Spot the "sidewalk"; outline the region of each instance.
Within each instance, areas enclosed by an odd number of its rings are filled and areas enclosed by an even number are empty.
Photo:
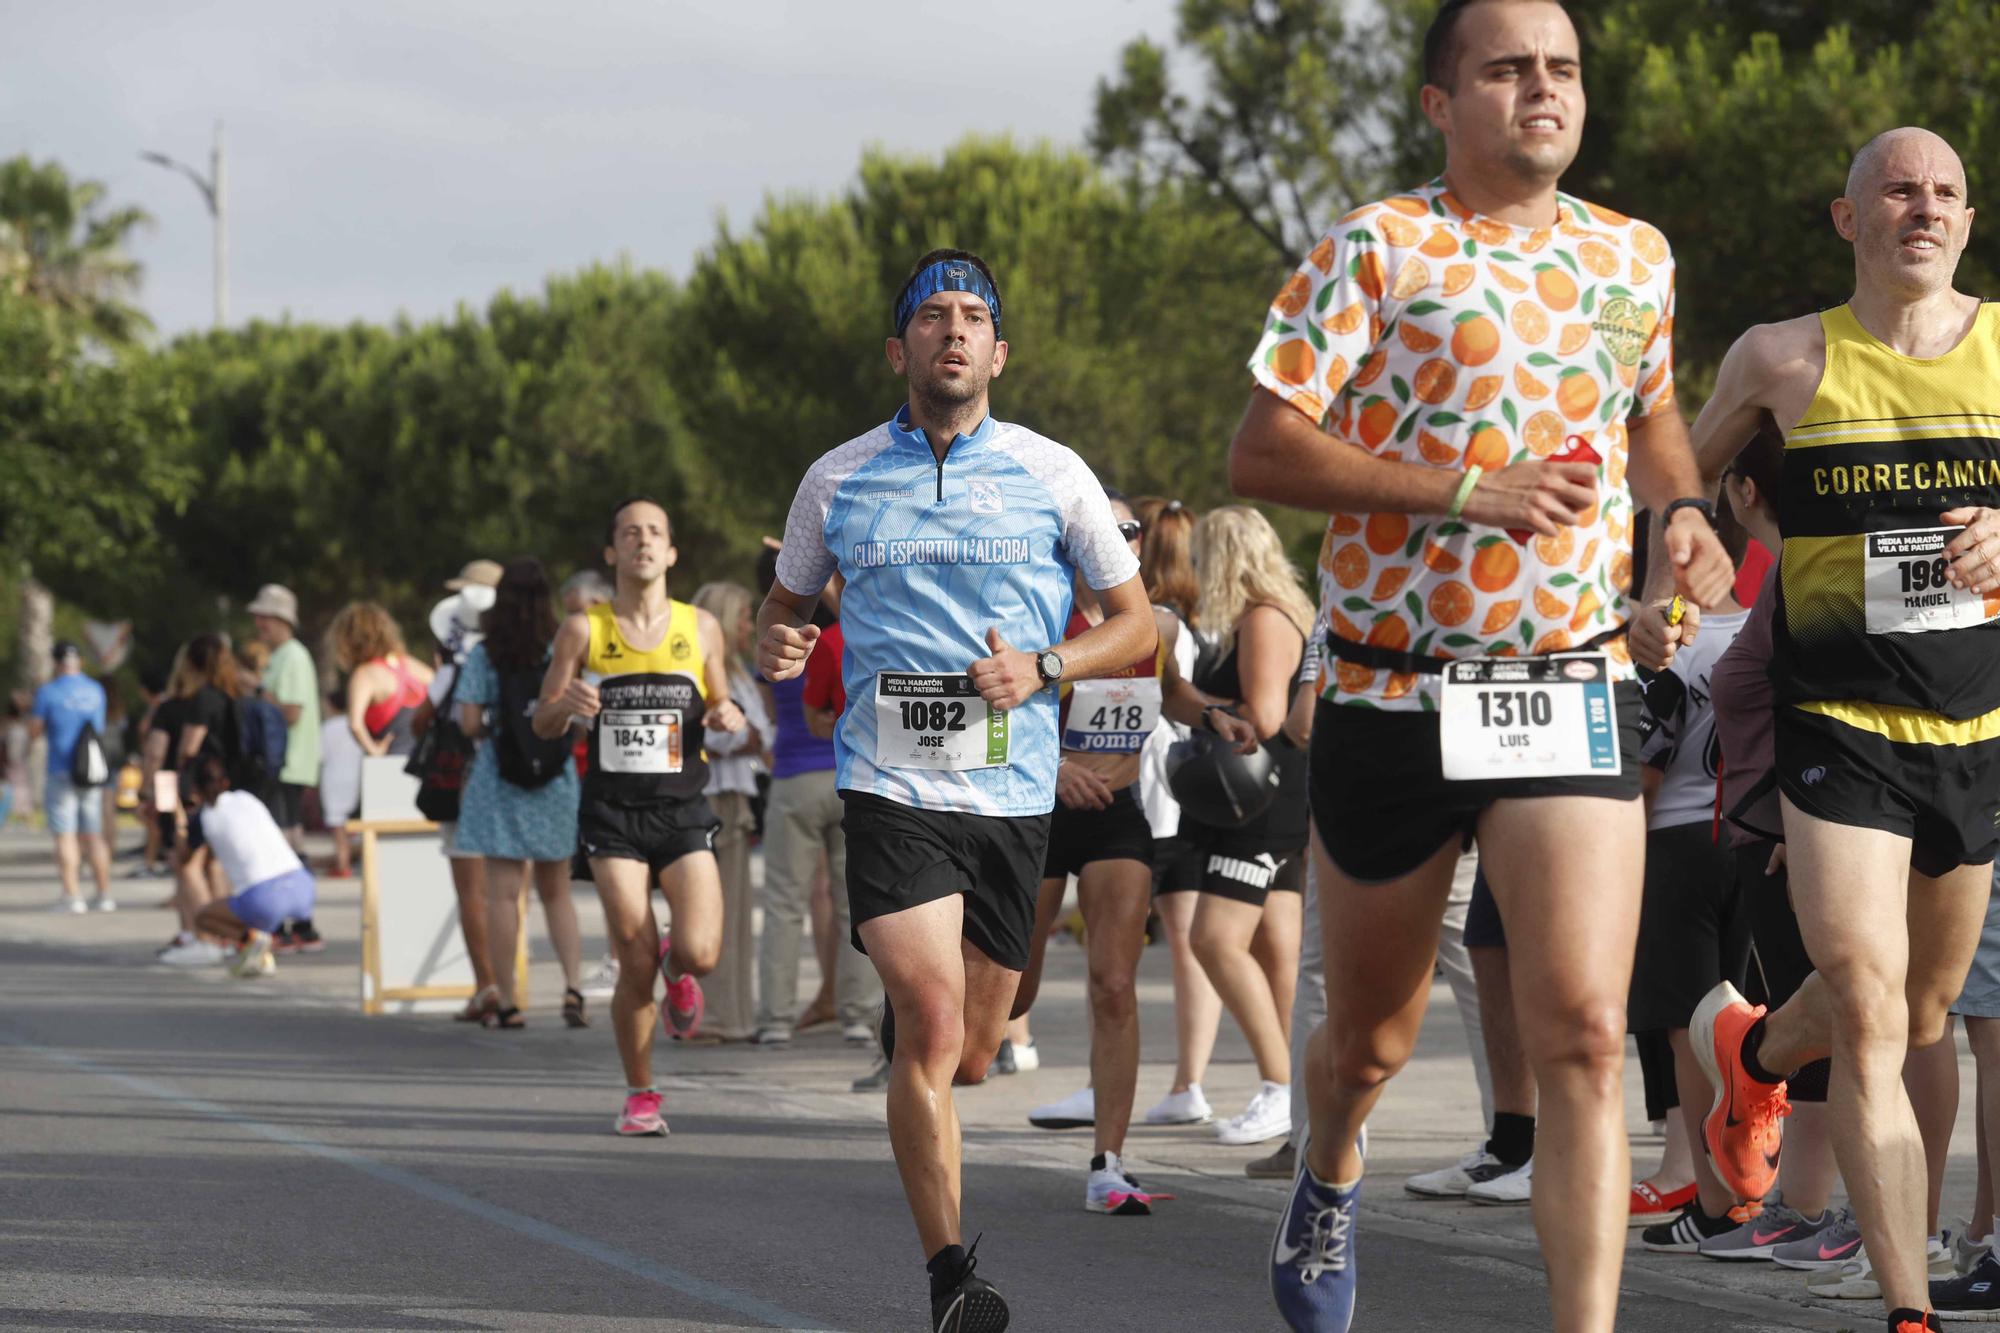
[[[620,1085],[604,1001],[592,1001],[592,1029],[568,1033],[557,1016],[561,985],[535,912],[529,1031],[515,1035],[479,1031],[435,1017],[358,1017],[358,882],[321,880],[317,920],[328,946],[321,955],[281,957],[275,979],[237,983],[221,967],[180,973],[151,964],[151,952],[174,931],[166,880],[116,880],[117,914],[75,916],[48,911],[57,891],[44,834],[0,830],[0,946],[82,980],[82,993],[38,997],[50,1027],[11,1038],[0,1017],[0,1055],[9,1041],[63,1058],[62,1050],[133,1047],[118,1031],[130,1004],[240,1015],[260,1031],[294,1013],[286,1059],[367,1077],[371,1059],[415,1068],[406,1094],[420,1101],[468,1077],[498,1104],[525,1097],[536,1110],[535,1130],[568,1153],[600,1155],[623,1146],[605,1135]],[[1125,1299],[1177,1300],[1170,1286],[1191,1252],[1147,1239],[1177,1233],[1225,1257],[1232,1300],[1257,1305],[1228,1327],[1269,1327],[1257,1268],[1284,1186],[1245,1179],[1242,1163],[1269,1150],[1221,1148],[1207,1128],[1134,1129],[1126,1156],[1138,1176],[1181,1197],[1135,1229],[1084,1215],[1079,1204],[1089,1131],[1037,1132],[1025,1122],[1029,1108],[1068,1094],[1087,1079],[1081,950],[1057,940],[1035,1016],[1041,1071],[993,1080],[963,1095],[970,1230],[983,1226],[1012,1237],[1047,1229],[994,1206],[999,1190],[1022,1189],[1103,1249],[1103,1261],[1162,1266]],[[1540,1263],[1528,1211],[1414,1200],[1398,1188],[1403,1176],[1452,1161],[1480,1138],[1477,1098],[1450,993],[1438,985],[1417,1057],[1389,1090],[1371,1125],[1371,1182],[1362,1232],[1366,1307],[1377,1312],[1357,1328],[1546,1327]],[[853,1095],[847,1084],[871,1064],[829,1028],[802,1035],[789,1049],[668,1046],[659,1058],[676,1133],[665,1150],[761,1169],[726,1140],[731,1106],[776,1118],[794,1177],[777,1192],[815,1218],[838,1219],[840,1197],[815,1193],[863,1156],[887,1164],[880,1095]],[[1633,1231],[1620,1327],[1639,1329],[1835,1329],[1879,1326],[1879,1302],[1809,1302],[1799,1274],[1640,1251]],[[1137,1105],[1140,1112],[1166,1090],[1172,1066],[1171,994],[1167,953],[1157,946],[1144,958],[1140,992],[1144,1056]],[[1226,1018],[1206,1090],[1219,1115],[1240,1110],[1258,1081],[1242,1041]],[[1972,1191],[1972,1064],[1963,1055],[1961,1111],[1944,1212],[1966,1211]],[[409,1170],[447,1174],[455,1168],[458,1139],[448,1132],[398,1146]],[[903,1259],[910,1243],[890,1193],[869,1242]],[[592,894],[578,895],[586,969],[602,951],[602,919]],[[1657,1161],[1660,1141],[1637,1126],[1632,1155],[1641,1170]],[[9,1059],[10,1105],[30,1091],[21,1067]],[[1627,1064],[1628,1106],[1641,1114],[1636,1059]],[[117,1006],[91,1002],[90,976],[121,997]],[[231,1106],[245,1093],[233,1085],[199,1094]],[[749,1212],[760,1206],[738,1188],[721,1197]],[[0,1131],[0,1156],[18,1162],[22,1148]],[[339,1253],[346,1245],[318,1235],[311,1252]],[[708,1114],[723,1116],[706,1142],[694,1136]],[[1393,1297],[1410,1322],[1385,1317],[1380,1304]],[[732,1249],[710,1259],[719,1274],[738,1262]],[[870,1191],[892,1187],[894,1174],[870,1180]],[[1099,1280],[1126,1281],[1098,1263]],[[1154,1319],[1130,1327],[1181,1327]],[[420,1074],[435,1069],[429,1093]]]

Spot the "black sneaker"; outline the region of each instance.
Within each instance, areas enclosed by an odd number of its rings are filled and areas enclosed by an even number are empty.
[[[1686,1205],[1672,1221],[1645,1228],[1641,1234],[1642,1245],[1649,1250],[1668,1253],[1697,1253],[1703,1240],[1733,1231],[1754,1214],[1753,1210],[1741,1206],[1727,1210],[1723,1216],[1711,1218],[1702,1212],[1699,1201],[1695,1200]]]
[[[1011,1040],[1003,1039],[998,1048],[991,1065],[991,1073],[995,1075],[1012,1075],[1018,1072],[1018,1065]]]
[[[291,923],[285,922],[272,934],[273,952],[279,954],[290,954],[298,952],[298,946],[293,935]]]
[[[1010,1315],[1006,1302],[992,1285],[974,1274],[976,1263],[972,1252],[977,1246],[977,1240],[967,1253],[965,1267],[957,1285],[932,1302],[934,1333],[1002,1333],[1009,1327]]]
[[[292,937],[298,952],[307,953],[317,953],[324,950],[324,941],[310,919],[292,923]]]
[[[1982,1322],[2000,1320],[2000,1262],[1991,1251],[1981,1255],[1969,1273],[1947,1280],[1933,1280],[1929,1286],[1931,1304],[1941,1316]]]

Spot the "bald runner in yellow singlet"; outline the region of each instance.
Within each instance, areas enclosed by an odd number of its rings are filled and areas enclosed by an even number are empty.
[[[2000,835],[2000,415],[2000,312],[1951,285],[1973,221],[1962,164],[1945,140],[1918,128],[1878,135],[1856,155],[1844,196],[1831,205],[1835,229],[1855,250],[1855,292],[1844,306],[1749,330],[1729,352],[1693,438],[1710,486],[1758,429],[1774,424],[1786,443],[1779,507],[1782,547],[1773,677],[1779,690],[1775,737],[1792,898],[1816,972],[1790,1001],[1766,1017],[1723,984],[1701,1004],[1690,1035],[1717,1089],[1704,1138],[1721,1174],[1742,1197],[1759,1198],[1776,1176],[1786,1072],[1831,1054],[1829,1109],[1837,1157],[1894,1332],[1929,1327],[1923,1146],[1901,1076],[1907,1051],[1939,1040],[1980,938]],[[1634,658],[1655,666],[1700,629],[1698,612],[1670,629],[1656,601],[1634,621]]]

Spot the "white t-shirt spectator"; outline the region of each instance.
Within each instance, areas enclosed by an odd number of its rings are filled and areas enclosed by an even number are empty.
[[[200,811],[204,837],[218,859],[234,890],[240,892],[304,867],[264,803],[248,792],[227,790]]]

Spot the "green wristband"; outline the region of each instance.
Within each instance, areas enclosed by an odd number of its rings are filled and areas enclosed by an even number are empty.
[[[1484,471],[1480,465],[1473,465],[1468,468],[1465,476],[1457,488],[1447,513],[1448,518],[1455,520],[1460,517]]]

